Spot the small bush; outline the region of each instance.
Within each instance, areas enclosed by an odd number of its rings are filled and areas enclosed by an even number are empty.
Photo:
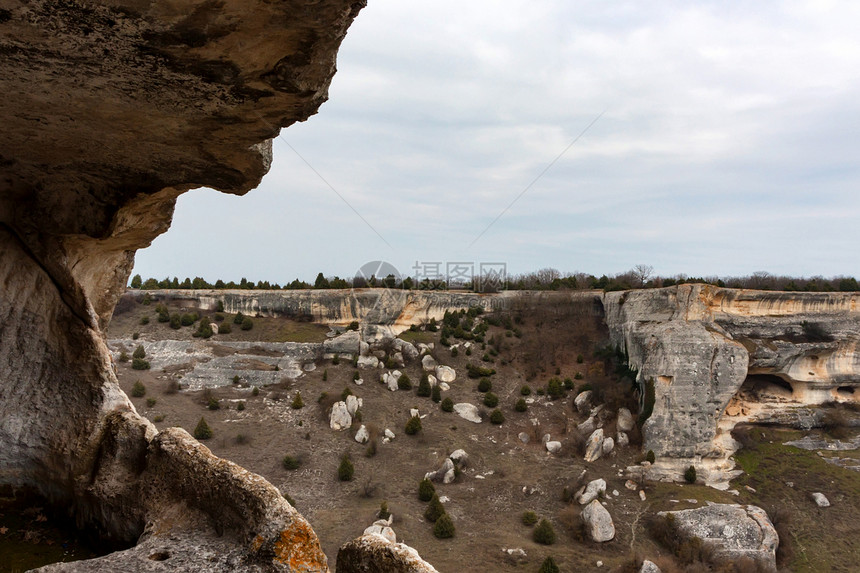
[[[405,433],[408,435],[414,435],[418,433],[422,429],[420,417],[414,416],[409,419],[405,426]]]
[[[241,325],[242,324],[245,317],[242,312],[236,312],[238,313],[234,316],[233,323],[239,325]]]
[[[143,345],[138,345],[134,351],[132,355],[133,358],[142,359],[146,357],[146,353],[144,349]]]
[[[296,506],[295,500],[287,493],[283,494],[284,499],[288,501],[289,504],[295,508]]]
[[[177,313],[173,313],[175,314],[170,315],[168,319],[170,328],[176,330],[180,329],[182,325],[181,322],[181,316]],[[159,317],[159,321],[162,322],[162,316],[160,313]]]
[[[645,460],[652,464],[656,462],[656,457],[653,451],[654,450],[649,450],[646,454]]]
[[[582,380],[583,378],[583,374],[580,372],[576,372],[574,376],[574,379],[578,380]]]
[[[224,304],[222,300],[218,300],[217,302],[216,300],[215,311],[218,313],[223,313],[225,309]]]
[[[451,357],[457,357],[459,353],[458,350],[459,349],[455,347],[453,348],[452,348],[450,353],[451,355]]]
[[[397,385],[400,390],[411,390],[412,388],[411,380],[409,379],[408,375],[404,373],[398,378]]]
[[[348,396],[353,395],[353,394],[352,390],[348,387],[344,387],[344,388],[340,396],[340,400],[345,402]]]
[[[219,410],[220,408],[220,401],[214,397],[210,397],[207,402],[207,409],[208,409],[212,411]]]
[[[155,398],[151,398],[151,397],[146,400],[147,407],[151,408],[155,406],[157,401],[156,400]]]
[[[179,382],[176,380],[169,380],[166,384],[163,391],[164,394],[170,395],[178,393],[179,389]]]
[[[526,399],[520,398],[515,404],[515,408],[514,406],[515,411],[520,412],[526,412],[527,410],[527,404],[525,400]]]
[[[245,445],[251,442],[250,437],[245,434],[240,433],[234,438],[234,442],[238,445]]]
[[[465,367],[467,368],[468,377],[474,379],[478,379],[484,377],[488,377],[493,375],[497,372],[491,368],[478,366],[473,364],[469,364]]]
[[[533,540],[537,543],[545,545],[552,545],[556,539],[556,535],[553,527],[551,523],[545,519],[541,519],[539,523],[533,531]]]
[[[435,493],[435,488],[432,482],[428,478],[424,478],[419,484],[418,496],[421,501],[426,502],[430,501],[433,497]]]
[[[193,435],[197,440],[204,440],[209,439],[213,436],[213,432],[205,420],[202,416],[194,430]]]
[[[684,478],[687,483],[692,484],[696,483],[697,475],[696,469],[692,464],[687,469],[684,474]]]
[[[483,404],[490,408],[495,408],[498,404],[498,400],[499,402],[498,396],[491,392],[489,392],[484,395]]]
[[[298,458],[290,455],[286,455],[283,459],[283,465],[286,470],[296,470],[300,468],[301,464],[301,460]]]
[[[434,493],[424,513],[424,517],[429,521],[434,522],[438,520],[445,512],[444,506],[440,502],[438,495]]]
[[[572,379],[568,377],[566,377],[563,382],[564,388],[566,391],[570,391],[574,389],[574,384]]]
[[[417,392],[417,396],[422,397],[429,397],[432,393],[432,389],[430,385],[428,376],[425,372],[421,378],[418,387]]]
[[[146,393],[146,389],[144,385],[138,380],[134,384],[132,388],[131,395],[134,397],[143,397]]]
[[[256,397],[257,396],[259,395],[259,388],[255,386],[252,391],[252,396]]]
[[[454,409],[454,404],[451,398],[445,397],[441,402],[441,410],[445,412],[452,412]]]
[[[344,455],[338,468],[338,477],[340,481],[352,481],[354,476],[354,467],[348,456]]]
[[[141,358],[132,358],[132,368],[135,370],[149,370],[151,366],[148,361]]]
[[[539,396],[544,396],[545,394],[545,390],[542,388],[537,388],[536,393]]]
[[[163,422],[163,421],[165,418],[165,416],[163,415],[157,415],[153,417],[153,422],[158,423]]]
[[[331,360],[332,365],[339,365],[340,363],[340,357],[338,354],[334,354]]]
[[[142,325],[148,325],[150,321],[150,320],[149,316],[144,316],[140,319],[139,324]]]
[[[520,389],[520,394],[523,396],[528,396],[532,393],[532,389],[527,385],[523,385]]]
[[[358,370],[355,370],[353,374],[353,381],[356,381],[360,379],[360,374]]]
[[[433,529],[433,533],[436,538],[445,539],[453,537],[455,534],[456,529],[450,517],[447,513],[445,513],[437,519]]]
[[[441,394],[441,389],[439,383],[432,387],[431,396],[431,400],[436,403],[438,403],[442,401]]]
[[[564,389],[561,382],[558,378],[554,377],[548,381],[547,388],[547,394],[552,400],[556,400],[560,398],[564,395]]]
[[[240,401],[237,405],[237,410],[240,411],[244,411],[246,407],[246,403],[244,401]]]
[[[380,509],[377,513],[377,517],[380,519],[388,519],[391,514],[388,508],[388,505],[386,501],[382,501],[380,505]]]
[[[538,518],[537,514],[533,511],[527,511],[522,514],[521,519],[522,523],[527,526],[532,526],[538,522]]]
[[[293,400],[291,404],[292,409],[299,409],[303,408],[304,404],[300,392],[297,392],[297,393]]]
[[[499,425],[505,422],[505,418],[501,410],[497,408],[497,409],[493,410],[490,416],[490,421],[492,424]]]
[[[214,321],[220,323],[224,321],[225,319],[225,315],[221,312],[216,312],[214,315]]]
[[[359,322],[357,321],[351,321],[349,325],[347,326],[347,330],[355,331],[359,330]]]
[[[489,378],[484,377],[480,380],[477,387],[479,392],[489,392],[492,388],[492,384]]]
[[[182,326],[188,326],[192,325],[195,321],[193,315],[189,313],[185,313],[180,316],[180,322]]]
[[[121,351],[118,360],[121,363],[126,363],[130,360],[129,356],[126,351]]]
[[[327,373],[327,369],[323,371],[322,380],[323,381],[327,381],[328,377]]]
[[[246,331],[248,331],[252,329],[254,325],[253,321],[249,318],[248,317],[244,318],[241,324],[241,330]]]
[[[230,324],[231,323],[224,322],[223,323],[219,325],[219,335],[224,334],[229,334],[232,332],[232,328]]]
[[[538,573],[561,573],[559,568],[552,557],[548,556],[542,563]]]

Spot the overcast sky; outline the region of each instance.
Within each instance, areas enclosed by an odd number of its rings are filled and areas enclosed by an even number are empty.
[[[329,100],[309,121],[285,129],[274,145],[275,163],[259,188],[240,198],[201,188],[179,198],[172,229],[138,254],[135,271],[144,276],[287,282],[297,277],[311,282],[319,271],[350,277],[366,261],[383,259],[410,275],[416,262],[506,263],[509,274],[551,267],[564,271],[615,274],[646,263],[661,275],[743,275],[758,271],[797,275],[860,275],[860,2],[587,2],[564,0],[438,0],[430,4],[411,0],[370,0],[350,29],[340,51]],[[298,152],[344,199],[331,190],[291,148]],[[545,173],[523,192],[557,158]]]

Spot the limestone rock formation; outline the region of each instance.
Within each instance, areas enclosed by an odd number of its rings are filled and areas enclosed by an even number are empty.
[[[598,459],[603,455],[604,433],[602,429],[597,429],[592,432],[586,443],[586,451],[583,459],[587,462],[592,462]]]
[[[381,535],[370,533],[362,536],[342,546],[338,552],[336,573],[438,573],[434,567],[422,559],[416,550],[402,543],[393,543]]]
[[[346,402],[342,401],[337,401],[332,407],[330,415],[330,429],[337,431],[347,430],[352,424],[352,417],[348,410]]]
[[[577,500],[581,505],[585,505],[598,498],[599,495],[606,492],[607,485],[605,479],[596,479],[588,483],[580,494],[577,496]]]
[[[442,365],[438,365],[435,369],[435,376],[437,380],[443,383],[452,383],[456,378],[456,373],[454,369],[449,366]]]
[[[779,543],[779,539],[776,531],[764,510],[755,506],[730,504],[710,504],[700,508],[660,513],[674,516],[675,529],[684,538],[698,537],[715,548],[714,554],[716,558],[735,559],[746,557],[758,562],[769,570],[775,570],[775,554]]]
[[[481,423],[481,419],[479,411],[475,405],[468,403],[458,403],[454,405],[454,410],[461,418],[474,423]]]
[[[597,499],[593,499],[582,511],[581,516],[587,533],[592,540],[596,542],[606,542],[612,540],[615,536],[615,529],[613,521],[609,513]]]
[[[193,569],[207,546],[219,557],[206,568],[248,569],[326,571],[326,562],[311,528],[264,480],[216,458],[190,438],[170,430],[160,433],[138,415],[117,384],[103,333],[132,268],[134,253],[168,228],[178,194],[203,185],[239,195],[255,187],[271,165],[271,144],[280,128],[308,118],[326,100],[337,49],[364,0],[190,2],[186,1],[34,2],[4,3],[0,52],[0,115],[4,120],[0,146],[0,325],[0,486],[36,488],[45,497],[72,509],[81,527],[92,527],[111,539],[130,544],[145,536],[136,548],[104,558],[113,569],[177,538],[165,561],[147,560],[148,570]],[[82,569],[91,565],[54,566],[54,570]]]

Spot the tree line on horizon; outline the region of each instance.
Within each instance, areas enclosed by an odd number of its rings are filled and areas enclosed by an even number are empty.
[[[603,275],[599,277],[582,272],[563,273],[551,267],[528,273],[508,276],[502,289],[495,283],[484,288],[470,283],[458,285],[458,289],[471,291],[492,292],[499,290],[590,290],[614,291],[665,287],[680,284],[709,284],[720,287],[762,290],[815,292],[855,292],[860,290],[857,279],[851,276],[838,276],[827,278],[822,276],[796,277],[760,272],[738,277],[690,277],[682,274],[669,277],[653,275],[653,268],[647,265],[638,265],[631,270],[614,275]],[[211,284],[202,277],[186,278],[182,282],[176,277],[159,280],[154,278],[143,279],[140,274],[135,274],[130,283],[130,288],[145,290],[178,289],[288,290],[370,288],[394,288],[410,290],[445,290],[448,286],[445,281],[425,279],[417,282],[411,276],[401,280],[394,276],[345,279],[335,275],[327,277],[320,271],[313,284],[297,279],[283,285],[266,281],[249,281],[243,277],[239,282],[218,280]]]

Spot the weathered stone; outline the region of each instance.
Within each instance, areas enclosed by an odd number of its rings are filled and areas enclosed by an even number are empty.
[[[384,436],[390,440],[394,440],[395,436],[394,432],[387,428],[386,428],[384,432]]]
[[[697,537],[713,546],[715,557],[733,560],[745,557],[752,559],[770,570],[775,570],[775,554],[779,541],[778,534],[763,509],[751,505],[721,504],[710,504],[701,508],[659,513],[673,515],[676,529],[683,538]]]
[[[338,552],[336,573],[438,573],[434,567],[422,559],[416,550],[402,543],[393,543],[381,535],[373,534],[365,534],[341,547]]]
[[[651,561],[647,559],[643,561],[638,573],[662,573],[660,569],[656,564]]]
[[[365,425],[361,425],[354,437],[355,441],[361,444],[367,443],[369,439],[369,433]]]
[[[474,423],[481,423],[481,419],[478,408],[474,405],[469,403],[458,403],[454,405],[454,410],[461,418]]]
[[[630,411],[626,408],[622,407],[618,411],[616,423],[617,431],[622,432],[628,432],[633,429],[634,423],[634,419]]]
[[[612,437],[608,437],[603,440],[602,449],[603,455],[609,455],[613,450],[615,445],[614,441]]]
[[[583,434],[589,435],[594,432],[597,427],[596,421],[594,417],[590,417],[583,422],[577,425],[579,432]]]
[[[325,353],[330,353],[348,355],[358,355],[360,352],[360,344],[361,340],[359,331],[348,331],[334,338],[325,340],[323,344]]]
[[[549,453],[554,454],[560,452],[562,446],[561,442],[557,441],[547,441],[545,444],[546,449]]]
[[[818,507],[830,507],[830,503],[827,497],[823,493],[815,492],[811,494],[813,500]]]
[[[363,399],[352,395],[348,395],[345,402],[347,410],[351,416],[354,416],[358,410],[362,407],[363,403]]]
[[[430,355],[428,354],[423,357],[421,361],[423,370],[426,372],[431,373],[435,372],[437,364],[435,359]]]
[[[468,454],[462,449],[457,449],[450,454],[449,457],[455,464],[461,464],[461,465],[466,463],[468,459]]]
[[[574,400],[574,404],[578,412],[585,414],[590,410],[592,392],[590,389],[585,391],[581,392],[576,396]]]
[[[600,494],[606,492],[607,485],[604,479],[596,479],[589,482],[581,494],[577,496],[577,501],[582,505],[590,504],[593,500],[597,499]]]
[[[364,535],[373,534],[379,535],[385,538],[389,543],[397,543],[396,534],[394,531],[386,521],[382,520],[368,527],[364,531]]]
[[[379,364],[379,360],[375,356],[371,355],[363,355],[359,356],[357,364],[359,368],[376,368]]]
[[[584,458],[585,462],[592,462],[600,458],[603,453],[604,434],[602,429],[596,429],[590,436],[586,444],[586,450]]]
[[[518,439],[524,444],[528,444],[530,440],[530,438],[528,434],[524,432],[520,432],[518,435]]]
[[[352,417],[347,408],[346,402],[342,401],[338,401],[333,405],[330,417],[330,427],[332,430],[341,431],[350,427],[352,423]]]
[[[452,383],[456,378],[456,373],[454,369],[448,366],[442,365],[438,365],[435,369],[435,375],[438,380],[443,383]]]
[[[619,447],[627,447],[629,444],[629,438],[627,433],[623,432],[618,432],[616,439],[616,445]]]
[[[586,532],[593,541],[598,542],[606,542],[612,540],[615,536],[615,529],[613,521],[609,513],[601,504],[598,500],[594,499],[582,510],[581,517],[586,528]]]
[[[428,381],[431,387],[432,388],[436,386],[438,382],[436,377],[434,375],[430,374],[428,376]]]

